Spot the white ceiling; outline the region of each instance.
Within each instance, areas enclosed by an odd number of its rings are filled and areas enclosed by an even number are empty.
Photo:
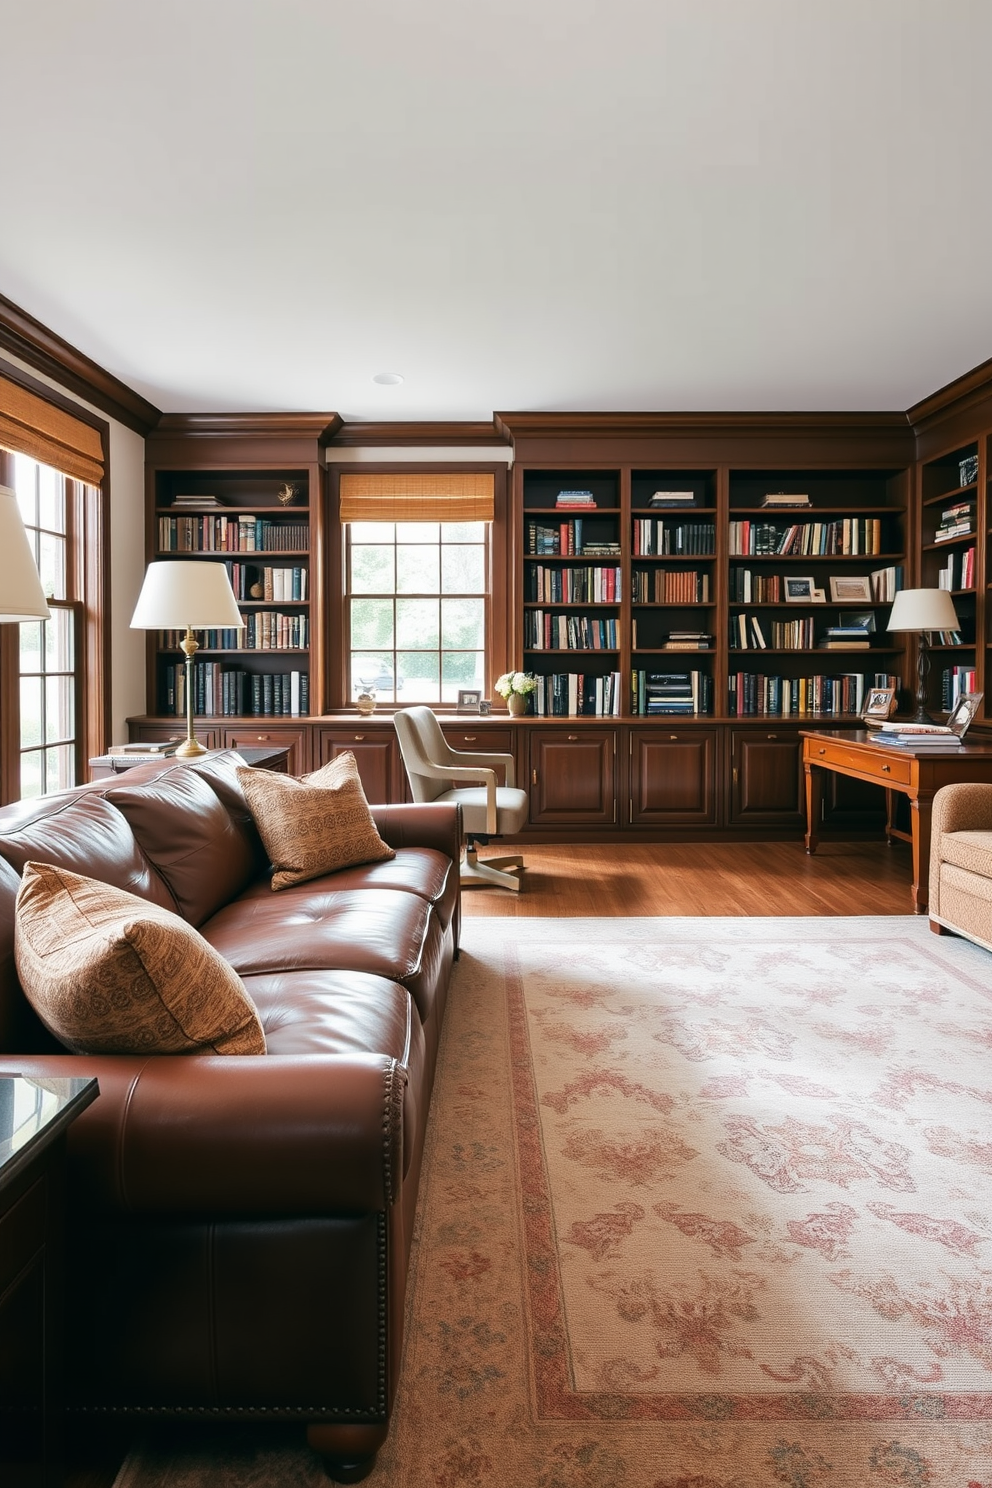
[[[0,0],[0,291],[164,410],[336,410],[349,419],[488,419],[493,411],[903,409],[992,355],[992,109],[992,2],[984,0],[310,0]],[[396,371],[403,386],[376,386],[373,374]]]

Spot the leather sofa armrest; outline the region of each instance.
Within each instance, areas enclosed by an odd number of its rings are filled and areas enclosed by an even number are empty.
[[[35,1078],[95,1075],[101,1094],[70,1128],[69,1149],[74,1190],[88,1205],[145,1214],[276,1216],[380,1211],[394,1203],[402,1186],[405,1073],[397,1062],[381,1055],[117,1057],[70,1055],[2,1056],[0,1073],[20,1073]]]
[[[461,825],[459,808],[452,804],[409,803],[396,805],[375,805],[370,808],[377,829],[385,842],[393,848],[413,847],[432,848],[448,855],[455,863],[459,862],[461,849]]]

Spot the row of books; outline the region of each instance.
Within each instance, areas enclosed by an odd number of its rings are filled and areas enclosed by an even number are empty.
[[[955,503],[942,512],[940,520],[934,534],[934,542],[940,542],[973,534],[975,525],[975,502],[968,500]]]
[[[715,551],[716,533],[715,524],[711,522],[673,522],[665,519],[635,518],[633,524],[633,556],[655,556],[676,555],[713,556]]]
[[[301,566],[274,567],[227,561],[225,563],[235,597],[240,601],[259,599],[265,602],[306,602],[309,597],[308,568]]]
[[[531,602],[558,603],[608,603],[619,602],[621,595],[621,570],[619,566],[600,566],[556,568],[540,564],[531,566],[525,574],[526,599]]]
[[[730,521],[729,526],[729,552],[735,556],[780,555],[821,556],[865,555],[871,556],[882,552],[882,522],[880,518],[845,518],[821,522],[805,522],[786,524],[745,519]]]
[[[655,603],[678,604],[708,603],[711,595],[710,577],[707,572],[688,569],[666,570],[656,568],[650,571],[635,571],[632,575],[632,597],[634,603]]]
[[[815,644],[814,621],[812,615],[786,621],[763,621],[756,615],[743,612],[731,618],[729,629],[730,650],[765,649],[812,650]]]
[[[226,667],[216,662],[193,663],[194,713],[203,716],[306,716],[309,711],[309,673],[305,671],[261,673]],[[168,666],[164,672],[165,713],[183,717],[187,710],[185,665]]]
[[[728,599],[731,604],[777,604],[786,602],[785,583],[786,575],[757,573],[745,568],[730,568],[728,579]],[[868,576],[873,603],[890,603],[903,585],[903,566],[894,565],[871,572]]]
[[[975,583],[975,548],[971,547],[965,550],[948,552],[944,566],[938,573],[938,588],[953,591],[973,588]]]
[[[564,673],[537,675],[537,686],[531,695],[534,714],[538,716],[619,716],[621,711],[621,675],[618,671],[599,675]]]
[[[696,714],[709,715],[713,710],[713,678],[706,672],[697,669],[687,672],[655,672],[637,668],[632,674],[632,712],[639,716],[672,715],[692,716]]]
[[[290,614],[274,611],[250,611],[244,615],[244,629],[224,628],[211,628],[196,633],[202,650],[307,650],[310,643],[310,621],[306,615]],[[179,649],[186,632],[178,630],[158,631],[158,644],[161,649]]]
[[[612,540],[596,540],[585,537],[583,518],[575,517],[552,526],[530,520],[527,525],[527,554],[542,556],[554,555],[565,556],[620,556],[620,543]]]
[[[158,545],[161,552],[193,552],[308,551],[310,538],[309,523],[300,521],[280,522],[252,515],[228,516],[200,515],[202,516],[160,517],[158,524]]]
[[[729,676],[728,713],[732,716],[769,716],[782,717],[821,714],[831,716],[860,715],[864,707],[868,690],[887,687],[902,688],[901,678],[896,675],[878,673],[871,675],[856,673],[816,674],[799,678],[738,672]]]
[[[954,666],[943,669],[941,680],[941,707],[948,712],[952,711],[962,697],[972,694],[977,691],[977,675],[974,666]]]
[[[585,616],[553,614],[540,610],[524,612],[524,646],[531,650],[616,650],[618,643],[616,618],[598,619]]]

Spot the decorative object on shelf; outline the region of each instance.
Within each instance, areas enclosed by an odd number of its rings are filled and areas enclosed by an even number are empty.
[[[959,481],[962,488],[972,484],[977,480],[978,472],[978,455],[971,455],[959,461]]]
[[[363,689],[358,695],[356,699],[356,707],[358,712],[363,716],[371,716],[374,712],[376,707],[377,699],[374,689]]]
[[[841,576],[831,576],[829,581],[831,601],[836,603],[847,602],[871,603],[872,598],[870,577],[866,575],[860,576],[843,575]]]
[[[537,683],[533,674],[520,671],[504,673],[494,684],[495,690],[506,700],[509,712],[514,716],[522,716],[528,712],[530,694],[535,690]]]
[[[13,489],[0,485],[0,622],[20,622],[38,619],[49,620],[51,616]]]
[[[299,489],[297,485],[287,481],[280,486],[276,493],[276,497],[279,503],[283,506],[287,506],[291,505],[299,493]]]
[[[933,631],[958,630],[959,622],[952,598],[945,589],[901,589],[894,599],[887,627],[889,631],[902,631],[916,633],[919,637],[917,673],[916,711],[911,721],[917,723],[934,723],[926,708],[926,681],[930,666],[928,637]]]
[[[816,602],[814,598],[816,592],[814,579],[810,577],[786,576],[783,585],[785,601],[789,603],[809,603]]]
[[[131,628],[151,630],[185,629],[181,646],[186,658],[186,686],[187,736],[176,752],[178,758],[192,758],[207,753],[207,748],[196,739],[193,726],[194,706],[193,658],[199,646],[192,633],[194,629],[243,628],[245,623],[241,616],[225,565],[220,563],[185,560],[161,560],[149,564],[131,622]]]
[[[480,714],[481,692],[476,690],[459,689],[457,695],[457,712],[463,713]]]
[[[984,693],[980,691],[962,696],[949,715],[946,724],[959,739],[963,739],[977,712],[983,697]]]
[[[868,727],[876,727],[888,719],[894,711],[896,706],[896,689],[892,687],[870,688],[861,717]]]

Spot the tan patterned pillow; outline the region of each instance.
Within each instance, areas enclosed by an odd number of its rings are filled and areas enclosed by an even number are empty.
[[[19,978],[29,1002],[50,1031],[72,1051],[94,1053],[178,1053],[265,1054],[265,1037],[254,1005],[235,970],[180,916],[118,888],[53,865],[29,862],[25,865],[15,907],[15,956]]]
[[[353,753],[346,750],[319,770],[301,778],[259,769],[238,768],[237,775],[274,869],[271,885],[275,891],[346,867],[395,858],[395,852],[379,837],[364,793]]]

